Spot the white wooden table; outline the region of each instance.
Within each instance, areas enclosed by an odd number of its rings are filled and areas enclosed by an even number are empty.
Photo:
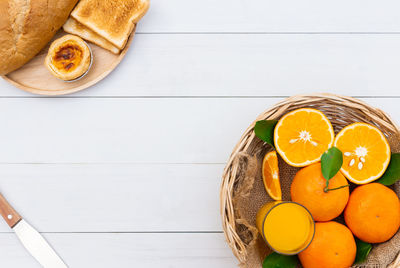
[[[138,27],[138,32],[125,60],[107,79],[88,90],[67,97],[47,98],[27,94],[0,81],[0,190],[23,216],[45,236],[70,267],[96,268],[109,267],[235,267],[237,262],[224,240],[219,214],[219,189],[223,167],[233,147],[245,129],[258,114],[286,96],[305,93],[326,92],[356,96],[390,113],[394,119],[400,120],[400,1],[340,0],[332,1],[310,0],[201,0],[153,0],[151,9]],[[0,223],[0,267],[39,267],[4,223]]]

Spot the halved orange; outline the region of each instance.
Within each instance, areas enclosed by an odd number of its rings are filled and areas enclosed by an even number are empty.
[[[310,108],[302,108],[288,113],[281,118],[277,124],[274,131],[274,143],[277,151],[280,155],[289,165],[297,167],[303,167],[320,161],[321,156],[325,151],[331,147],[334,141],[334,130],[329,120],[321,111]]]
[[[270,196],[273,199],[278,201],[283,199],[282,198],[281,188],[279,176],[278,158],[276,152],[277,151],[271,151],[264,156],[262,167],[262,173],[264,185],[267,192]]]
[[[376,127],[366,123],[354,123],[347,126],[338,133],[334,143],[334,145],[342,151],[343,155],[343,163],[341,171],[351,182],[358,184],[363,184],[371,182],[381,177],[384,173],[389,164],[391,155],[390,147],[386,138],[382,132]]]

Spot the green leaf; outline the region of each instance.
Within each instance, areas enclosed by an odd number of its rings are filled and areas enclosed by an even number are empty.
[[[341,151],[337,148],[336,147],[332,147],[329,149],[322,155],[321,160],[321,166],[323,177],[327,180],[329,180],[335,176],[342,166],[343,162],[343,155]]]
[[[389,165],[384,174],[377,182],[381,183],[384,185],[389,186],[395,183],[399,180],[400,180],[400,153],[393,153],[391,157],[391,160]]]
[[[282,255],[275,252],[274,252],[270,254],[264,259],[262,267],[265,268],[296,268],[298,263],[298,261],[297,256],[293,255],[289,256],[290,255]]]
[[[370,252],[372,248],[372,245],[366,242],[364,242],[356,238],[356,242],[357,250],[356,254],[355,263],[361,263],[365,261]]]
[[[274,137],[273,139],[275,126],[276,125],[278,121],[276,120],[260,120],[262,121],[257,121],[254,128],[255,135],[262,140],[267,143],[274,147]]]

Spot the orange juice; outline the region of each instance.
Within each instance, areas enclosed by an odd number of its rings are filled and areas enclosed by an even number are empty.
[[[297,254],[306,248],[311,242],[313,238],[315,229],[314,221],[309,211],[303,206],[294,202],[277,201],[275,202],[267,203],[258,211],[256,221],[257,228],[267,244],[275,251],[282,254],[291,255]]]

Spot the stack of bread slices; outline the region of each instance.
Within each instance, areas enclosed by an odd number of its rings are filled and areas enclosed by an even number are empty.
[[[131,34],[135,28],[138,21],[142,18],[149,8],[149,0],[81,0],[72,12],[70,17],[63,27],[64,31],[76,35],[101,47],[110,51],[115,54],[119,54],[124,48]]]

